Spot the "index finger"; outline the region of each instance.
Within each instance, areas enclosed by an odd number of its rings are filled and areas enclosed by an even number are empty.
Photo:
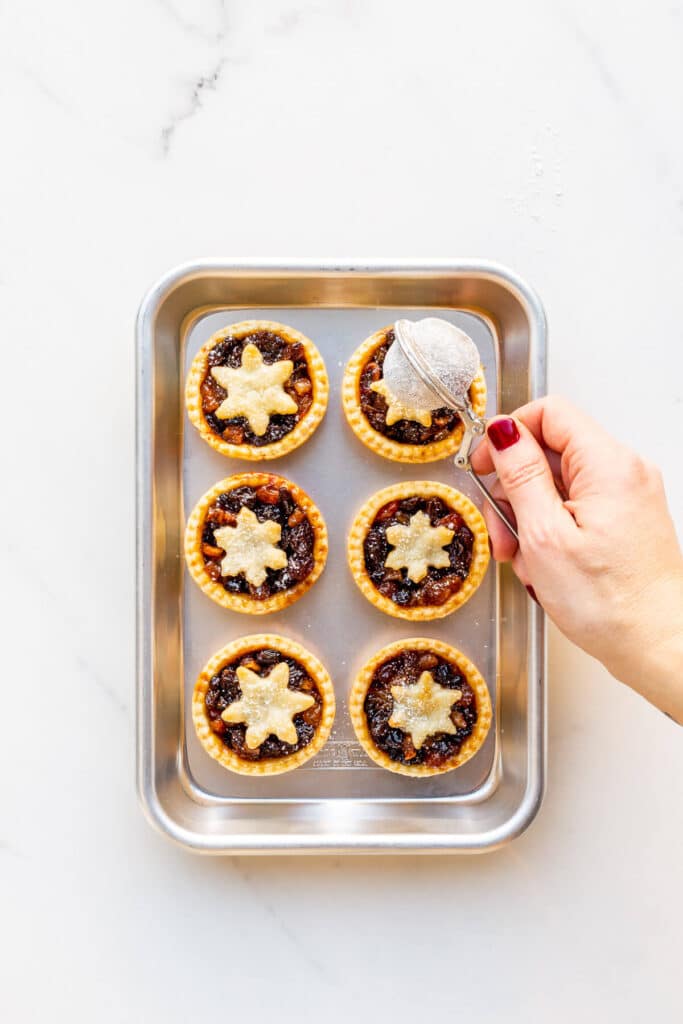
[[[557,453],[561,454],[571,441],[594,444],[597,436],[608,437],[607,433],[595,420],[561,396],[549,395],[526,404],[515,411],[512,415],[526,426],[541,446]],[[471,461],[475,472],[485,475],[493,472],[493,463],[487,444],[480,444],[472,456]]]
[[[515,414],[535,436],[539,443],[560,454],[564,451],[570,441],[594,443],[596,435],[608,436],[606,432],[594,419],[563,397],[556,395],[548,395],[520,407]]]

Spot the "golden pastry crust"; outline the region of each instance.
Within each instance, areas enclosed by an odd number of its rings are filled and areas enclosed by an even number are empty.
[[[398,462],[423,463],[440,460],[456,452],[460,445],[464,431],[462,423],[458,424],[451,434],[439,441],[424,445],[415,445],[399,443],[390,439],[374,429],[370,424],[361,409],[359,392],[361,374],[372,353],[383,343],[386,334],[394,325],[389,325],[376,332],[364,341],[353,354],[345,370],[342,387],[342,399],[345,416],[354,433],[366,446],[385,458]],[[479,416],[484,416],[486,409],[486,384],[481,367],[470,388],[470,398],[473,410]]]
[[[487,528],[482,515],[472,501],[460,492],[442,483],[431,481],[410,481],[386,487],[374,494],[361,508],[354,521],[349,535],[347,548],[348,562],[353,577],[362,593],[375,607],[394,617],[419,621],[433,620],[447,616],[467,602],[477,589],[487,570],[490,558]],[[418,496],[437,497],[461,515],[473,535],[472,559],[469,573],[459,590],[441,605],[402,607],[380,593],[371,580],[365,567],[364,542],[368,531],[379,509],[391,501]]]
[[[215,485],[200,498],[189,517],[186,529],[184,546],[186,562],[191,576],[204,593],[218,604],[231,610],[249,614],[266,614],[280,610],[297,601],[318,579],[325,566],[328,550],[328,536],[325,522],[317,507],[305,491],[289,480],[277,475],[264,472],[249,472],[228,477]],[[293,498],[306,514],[314,531],[313,569],[307,577],[292,588],[260,600],[245,594],[233,594],[225,590],[221,583],[213,580],[206,570],[202,549],[202,534],[207,511],[220,494],[243,486],[260,487],[268,484],[287,487]]]
[[[438,640],[423,638],[411,638],[397,641],[379,650],[363,668],[354,682],[350,693],[348,705],[353,728],[360,743],[370,758],[381,767],[398,774],[415,777],[428,777],[447,772],[459,767],[474,756],[484,743],[492,721],[492,706],[487,684],[476,666],[459,650]],[[375,745],[368,726],[364,705],[366,696],[375,671],[382,663],[407,649],[432,653],[456,664],[475,694],[477,707],[477,721],[471,734],[463,743],[458,752],[443,765],[436,767],[425,765],[410,766],[394,761]]]
[[[328,375],[321,355],[312,341],[294,328],[275,322],[263,320],[249,320],[230,325],[213,334],[195,356],[188,374],[185,393],[186,406],[190,420],[201,436],[212,448],[226,456],[255,461],[278,458],[300,446],[311,436],[323,418],[327,408],[329,389]],[[291,431],[278,441],[261,446],[246,444],[232,444],[215,434],[206,421],[202,407],[201,386],[208,373],[208,356],[211,349],[228,337],[242,338],[259,331],[267,331],[278,335],[291,344],[300,343],[304,348],[313,390],[313,400],[309,409]]]
[[[197,736],[205,751],[225,768],[242,775],[272,775],[290,771],[314,757],[322,748],[329,738],[335,715],[335,694],[329,674],[320,661],[302,646],[293,640],[274,634],[254,634],[233,641],[217,652],[202,669],[195,684],[192,701],[192,716]],[[311,742],[300,750],[287,756],[259,761],[247,761],[228,748],[212,730],[205,706],[205,698],[211,680],[225,664],[235,660],[243,655],[261,648],[273,648],[299,662],[314,681],[322,698],[322,714],[320,723]]]

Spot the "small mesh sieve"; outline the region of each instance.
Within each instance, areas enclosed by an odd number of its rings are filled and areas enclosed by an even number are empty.
[[[471,449],[475,438],[483,436],[486,430],[487,420],[474,414],[467,393],[479,367],[469,357],[468,347],[453,335],[454,344],[451,351],[457,356],[457,362],[435,368],[425,353],[426,346],[420,344],[420,326],[426,324],[426,330],[434,335],[436,323],[442,324],[444,329],[439,336],[441,346],[446,336],[445,327],[461,335],[465,333],[445,322],[430,318],[422,321],[397,320],[394,326],[395,336],[402,353],[423,386],[445,406],[458,412],[465,428],[461,444],[454,458],[455,466],[467,474],[485,499],[516,539],[518,535],[515,526],[505,511],[498,503],[485,484],[472,468],[470,460]],[[463,336],[474,346],[468,336]]]

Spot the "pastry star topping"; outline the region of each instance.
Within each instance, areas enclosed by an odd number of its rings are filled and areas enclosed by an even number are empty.
[[[226,723],[246,723],[245,743],[251,749],[258,748],[271,733],[285,743],[296,744],[298,737],[293,717],[316,703],[313,696],[288,689],[289,666],[283,661],[274,666],[270,673],[264,677],[243,666],[237,668],[236,673],[243,697],[229,705],[220,716]]]
[[[253,511],[243,506],[237,516],[237,523],[235,527],[225,526],[213,531],[216,544],[226,552],[220,566],[221,576],[235,576],[242,572],[249,583],[255,586],[260,586],[266,578],[266,568],[281,569],[287,566],[287,556],[284,550],[275,546],[281,536],[281,525],[270,520],[260,522]]]
[[[407,575],[413,582],[418,583],[427,575],[428,567],[445,568],[450,565],[449,554],[443,548],[453,540],[454,531],[444,526],[432,527],[426,513],[419,511],[410,517],[409,526],[397,524],[386,528],[386,539],[394,548],[385,560],[385,567],[392,569],[407,568]]]
[[[247,344],[243,350],[240,368],[213,367],[210,372],[218,384],[228,392],[227,397],[215,411],[215,415],[221,420],[244,415],[255,436],[264,436],[272,413],[288,414],[297,412],[298,406],[292,397],[285,392],[282,385],[292,375],[293,365],[292,360],[283,360],[270,364],[265,364],[261,353],[255,345]]]
[[[405,405],[398,400],[389,389],[383,378],[370,384],[370,389],[381,395],[387,403],[386,424],[390,426],[401,420],[408,420],[420,423],[423,427],[430,427],[432,423],[432,415],[430,410],[419,409]]]
[[[394,707],[389,722],[389,726],[401,729],[411,736],[414,747],[418,750],[422,747],[428,736],[438,733],[456,734],[457,729],[450,716],[452,707],[462,696],[462,690],[444,688],[435,683],[432,673],[423,670],[416,684],[391,686],[391,691],[394,701]]]

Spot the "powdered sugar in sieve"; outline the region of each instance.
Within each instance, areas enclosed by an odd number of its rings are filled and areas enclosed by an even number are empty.
[[[480,365],[480,357],[476,345],[466,333],[446,321],[432,316],[418,321],[400,320],[395,323],[396,333],[409,338],[434,373],[455,397],[464,400]],[[419,379],[402,350],[400,344],[396,343],[389,348],[383,364],[383,377],[390,392],[404,405],[417,409],[432,410],[444,405],[443,399],[437,395]]]

